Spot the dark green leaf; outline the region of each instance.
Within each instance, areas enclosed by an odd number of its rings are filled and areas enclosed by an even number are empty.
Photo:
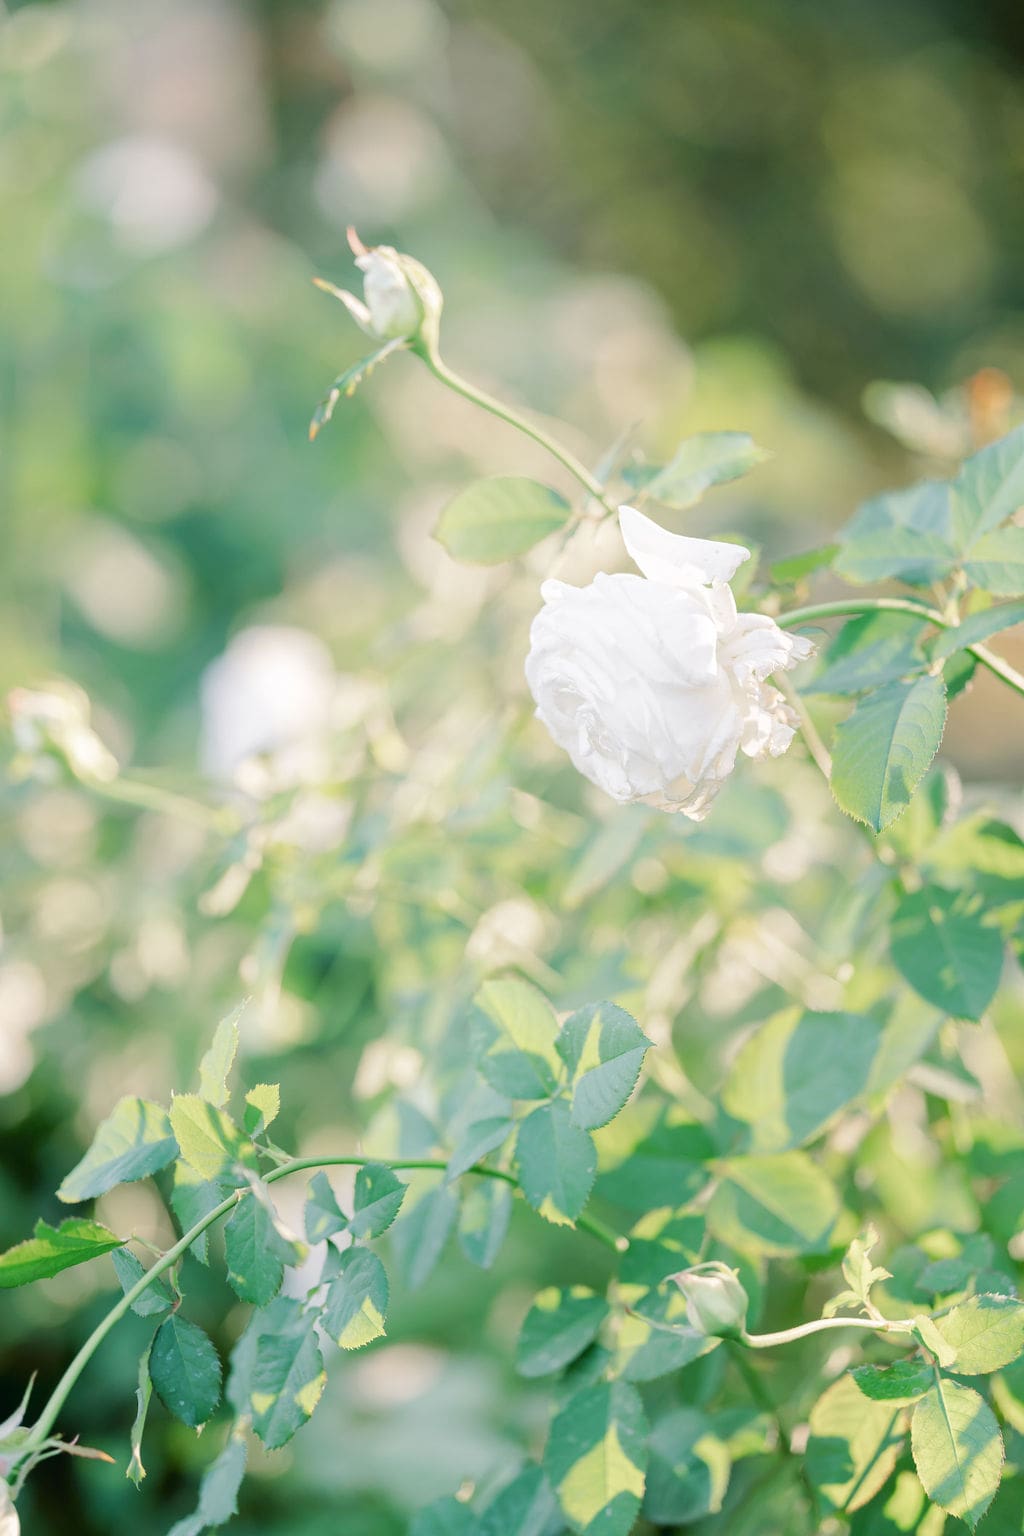
[[[359,1169],[356,1176],[354,1198],[354,1213],[349,1227],[354,1238],[374,1238],[384,1233],[394,1221],[404,1200],[407,1186],[385,1164],[369,1163]]]
[[[561,1509],[574,1530],[587,1536],[627,1536],[637,1517],[645,1486],[647,1427],[640,1398],[634,1388],[621,1381],[590,1386],[572,1396],[552,1424],[543,1464],[557,1495]]]
[[[557,1503],[543,1470],[537,1465],[527,1465],[496,1497],[481,1516],[479,1536],[559,1536],[565,1527]]]
[[[614,1004],[606,1002],[585,1007],[573,1014],[562,1026],[555,1045],[570,1074],[572,1123],[588,1130],[596,1129],[608,1123],[625,1105],[636,1083],[644,1056],[651,1044],[632,1017]]]
[[[571,512],[570,504],[560,494],[546,486],[525,477],[495,477],[474,482],[444,508],[434,535],[456,559],[486,565],[499,563],[524,553],[536,544],[565,525]]]
[[[13,1288],[55,1275],[65,1269],[86,1262],[122,1246],[124,1241],[100,1223],[80,1218],[68,1218],[55,1229],[40,1219],[36,1224],[33,1237],[14,1246],[0,1255],[0,1289]]]
[[[175,1297],[165,1280],[161,1277],[156,1277],[131,1305],[131,1310],[140,1316],[154,1316],[168,1311],[174,1304]],[[122,1290],[127,1294],[145,1275],[146,1271],[142,1264],[127,1247],[112,1250],[111,1257]]]
[[[854,1368],[851,1373],[858,1388],[865,1396],[875,1401],[890,1402],[910,1402],[931,1388],[934,1382],[934,1372],[929,1365],[919,1360],[910,1359],[897,1361],[887,1366],[866,1364]]]
[[[698,1262],[704,1243],[705,1225],[702,1215],[686,1210],[674,1211],[670,1208],[659,1208],[651,1211],[635,1225],[629,1235],[629,1245],[620,1262],[619,1277],[623,1284],[654,1287],[671,1275]]]
[[[690,1524],[720,1510],[729,1483],[731,1460],[728,1448],[715,1433],[713,1421],[704,1413],[694,1407],[678,1407],[657,1420],[652,1429],[649,1444],[650,1460],[643,1508],[646,1518],[656,1525],[673,1526]]]
[[[161,1170],[177,1156],[178,1148],[166,1112],[159,1106],[143,1099],[127,1097],[120,1100],[113,1112],[100,1125],[87,1153],[61,1184],[57,1192],[62,1201],[73,1203],[95,1197],[122,1183],[139,1180]]]
[[[317,1243],[348,1228],[348,1219],[339,1208],[331,1184],[325,1172],[321,1170],[314,1175],[308,1187],[304,1213],[304,1223],[306,1235],[310,1243]]]
[[[464,1131],[449,1161],[446,1177],[451,1180],[459,1177],[475,1164],[479,1162],[489,1153],[502,1145],[515,1129],[515,1122],[506,1116],[496,1116],[472,1122]]]
[[[924,999],[956,1017],[978,1021],[992,1000],[998,986],[1003,964],[1003,941],[998,929],[984,924],[978,903],[963,893],[949,891],[937,886],[927,886],[902,897],[891,924],[891,954],[898,971]]]
[[[669,1284],[650,1291],[636,1299],[620,1326],[615,1340],[614,1373],[627,1381],[646,1382],[673,1373],[717,1348],[722,1341],[697,1331],[688,1322],[686,1300],[676,1285]]]
[[[156,1332],[150,1354],[150,1373],[155,1390],[168,1410],[188,1426],[198,1427],[209,1419],[220,1401],[222,1374],[220,1359],[212,1342],[204,1331],[178,1314],[166,1318]]]
[[[415,1515],[409,1528],[409,1536],[475,1536],[478,1530],[478,1519],[467,1504],[451,1496],[446,1496],[418,1511]]]
[[[835,729],[831,789],[841,809],[879,831],[891,824],[905,809],[940,745],[946,718],[946,694],[942,678],[926,674],[910,682],[891,682],[859,701],[849,718]]]
[[[366,1248],[352,1247],[340,1255],[337,1274],[331,1282],[324,1309],[323,1319],[325,1331],[342,1348],[348,1350],[360,1348],[384,1334],[389,1294],[387,1275],[378,1257]]]
[[[183,1235],[219,1205],[229,1193],[229,1185],[203,1179],[186,1162],[178,1161],[174,1167],[174,1176],[170,1202],[177,1219]],[[208,1258],[208,1232],[204,1231],[194,1240],[189,1251],[198,1261],[205,1264]]]
[[[912,1421],[912,1449],[917,1472],[929,1498],[947,1512],[962,1518],[973,1532],[998,1490],[1004,1456],[1003,1445],[997,1421],[989,1406],[977,1392],[941,1377],[915,1408]]]
[[[305,1310],[300,1300],[278,1296],[266,1308],[255,1312],[233,1351],[228,1397],[237,1415],[250,1417],[254,1431],[270,1450],[284,1445],[310,1418],[320,1398],[326,1378],[316,1332],[317,1312]]]
[[[223,1526],[238,1512],[237,1499],[246,1468],[247,1450],[244,1434],[233,1429],[219,1455],[204,1472],[200,1485],[198,1506],[196,1512],[175,1524],[167,1536],[201,1536],[201,1532]]]
[[[225,1224],[224,1235],[228,1280],[241,1299],[263,1307],[276,1295],[282,1284],[285,1266],[300,1263],[305,1251],[282,1226],[268,1194],[262,1186],[254,1185],[251,1192],[242,1198]]]
[[[527,1202],[546,1219],[557,1224],[573,1224],[584,1208],[594,1183],[596,1168],[596,1151],[589,1133],[571,1122],[569,1106],[562,1099],[536,1108],[520,1125],[516,1146],[516,1156],[521,1186]]]
[[[524,1321],[516,1349],[516,1368],[521,1376],[532,1377],[550,1374],[560,1370],[578,1356],[595,1338],[609,1310],[606,1300],[585,1286],[565,1288],[548,1287],[537,1295]]]

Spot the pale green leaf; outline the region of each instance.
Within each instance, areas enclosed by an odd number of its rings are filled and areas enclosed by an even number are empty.
[[[771,456],[759,447],[747,433],[730,431],[700,433],[683,440],[668,464],[662,467],[643,467],[630,476],[648,496],[671,508],[682,510],[695,505],[710,488],[739,478]]]
[[[472,1263],[483,1269],[489,1269],[495,1261],[508,1231],[513,1200],[511,1187],[507,1183],[480,1178],[471,1188],[464,1189],[458,1227],[458,1240],[463,1252]]]
[[[446,1496],[417,1511],[409,1528],[408,1536],[475,1536],[478,1531],[477,1517],[467,1504],[452,1496]]]
[[[474,1055],[481,1074],[500,1093],[514,1099],[545,1099],[555,1091],[562,1068],[555,1044],[558,1026],[553,1010],[542,994],[529,984],[516,978],[502,978],[485,982],[476,995],[472,1026]]]
[[[536,1108],[521,1124],[516,1143],[516,1158],[521,1186],[527,1202],[546,1219],[557,1224],[573,1224],[584,1208],[593,1186],[596,1170],[596,1151],[589,1133],[572,1123],[568,1104],[562,1099]]]
[[[457,1178],[505,1142],[515,1129],[515,1122],[506,1116],[495,1116],[473,1122],[466,1128],[449,1160],[446,1176],[449,1181]]]
[[[185,1094],[172,1097],[170,1112],[170,1122],[183,1158],[203,1180],[224,1182],[235,1185],[247,1182],[244,1168],[255,1168],[257,1164],[255,1148],[226,1113],[198,1095]]]
[[[219,1023],[213,1037],[212,1043],[200,1062],[200,1097],[221,1109],[228,1103],[229,1095],[228,1078],[237,1053],[239,1038],[238,1022],[245,1005],[241,1004]]]
[[[174,1294],[163,1277],[158,1275],[131,1304],[131,1310],[140,1316],[155,1316],[168,1311],[173,1307],[175,1300]],[[126,1247],[112,1250],[111,1257],[122,1290],[127,1294],[146,1274],[145,1268],[136,1256]]]
[[[956,1354],[954,1371],[959,1375],[987,1374],[1005,1367],[1024,1353],[1024,1302],[1007,1295],[979,1294],[969,1298],[935,1320],[937,1329]]]
[[[946,691],[941,677],[925,675],[908,682],[891,682],[861,700],[848,718],[836,728],[833,746],[831,787],[838,804],[846,813],[879,831],[893,823],[905,809],[940,745],[946,718]]]
[[[588,1006],[573,1014],[562,1026],[555,1045],[570,1074],[572,1124],[591,1130],[604,1126],[623,1108],[635,1086],[644,1057],[651,1044],[633,1018],[624,1010],[611,1003],[605,1002]]]
[[[238,1429],[233,1429],[219,1455],[205,1470],[200,1484],[198,1506],[196,1512],[175,1524],[167,1536],[199,1536],[206,1530],[219,1528],[233,1518],[238,1511],[237,1499],[246,1468],[247,1450],[244,1434]]]
[[[890,1402],[876,1401],[864,1395],[850,1374],[844,1374],[825,1391],[811,1410],[805,1460],[807,1473],[825,1512],[841,1511],[852,1512],[868,1502],[890,1478],[905,1440],[906,1422],[903,1408]]]
[[[348,1218],[339,1207],[327,1174],[321,1170],[314,1175],[308,1187],[304,1211],[304,1224],[306,1236],[310,1243],[318,1243],[331,1236],[346,1230],[348,1226]]]
[[[996,1418],[983,1398],[974,1390],[940,1377],[929,1393],[918,1402],[912,1418],[912,1448],[916,1470],[929,1498],[949,1513],[961,1517],[973,1532],[998,1490],[1004,1457],[1003,1443]]]
[[[840,550],[833,564],[836,571],[854,583],[875,583],[896,576],[910,583],[930,584],[947,577],[957,563],[948,482],[926,481],[909,489],[882,494],[864,503],[840,534]]]
[[[57,1191],[58,1197],[68,1204],[99,1196],[119,1184],[139,1180],[161,1170],[178,1155],[178,1147],[166,1112],[157,1104],[138,1098],[126,1097],[121,1099],[111,1114],[101,1123],[85,1156],[65,1178]]]
[[[626,1536],[635,1522],[644,1492],[647,1457],[647,1427],[640,1398],[635,1389],[622,1381],[589,1386],[572,1396],[552,1423],[543,1462],[563,1512],[573,1529],[583,1536]]]
[[[149,1366],[152,1340],[140,1358],[138,1372],[138,1384],[136,1390],[136,1411],[130,1434],[130,1458],[125,1474],[138,1490],[147,1474],[142,1459],[142,1443],[153,1389]]]
[[[930,647],[930,653],[933,659],[942,659],[969,645],[982,642],[993,635],[1024,623],[1024,601],[992,606],[966,617],[960,625],[942,631]]]
[[[325,1331],[342,1348],[349,1350],[360,1348],[384,1334],[389,1294],[389,1286],[385,1270],[378,1257],[366,1248],[353,1247],[341,1254],[337,1273],[330,1284],[324,1309],[323,1320]]]
[[[155,1334],[150,1353],[149,1368],[154,1389],[168,1410],[188,1426],[198,1427],[209,1419],[220,1401],[222,1373],[220,1359],[209,1337],[195,1324],[175,1313],[162,1323]]]
[[[801,1152],[791,1151],[772,1155],[729,1158],[721,1167],[722,1181],[709,1202],[707,1217],[709,1227],[721,1240],[742,1251],[779,1255],[825,1251],[840,1208],[836,1189],[824,1171]]]
[[[474,482],[444,508],[435,531],[435,536],[455,559],[482,564],[496,564],[520,555],[565,525],[571,512],[570,504],[560,494],[546,486],[525,477],[495,477]]]
[[[55,1275],[66,1269],[91,1260],[122,1246],[125,1240],[118,1237],[102,1224],[82,1218],[68,1218],[55,1228],[40,1219],[36,1224],[33,1237],[15,1245],[0,1255],[0,1289],[14,1288]]]
[[[277,1116],[280,1109],[280,1088],[278,1084],[261,1083],[256,1085],[245,1094],[246,1106],[243,1115],[243,1125],[247,1135],[254,1136],[264,1133]]]
[[[184,1161],[179,1160],[174,1166],[170,1201],[183,1235],[207,1215],[226,1198],[230,1188],[227,1184],[204,1179]],[[209,1232],[203,1230],[191,1245],[189,1251],[200,1263],[208,1263]]]
[[[459,1208],[457,1195],[448,1185],[439,1185],[427,1191],[394,1225],[392,1237],[393,1251],[403,1278],[410,1288],[416,1289],[423,1285],[435,1269],[457,1219]]]
[[[963,563],[964,571],[973,584],[994,596],[1013,597],[1024,595],[1024,527],[1013,525],[987,533],[972,545],[970,553]]]
[[[962,543],[966,544],[998,527],[1009,519],[1024,503],[1024,427],[1019,427],[997,441],[987,445],[966,459],[951,484],[953,524]]]

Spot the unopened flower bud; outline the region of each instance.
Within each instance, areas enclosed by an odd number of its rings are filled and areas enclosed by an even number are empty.
[[[708,1337],[736,1338],[742,1335],[745,1325],[749,1300],[736,1271],[717,1261],[679,1272],[671,1277],[685,1296],[687,1304],[687,1320],[695,1331]]]
[[[21,758],[20,769],[45,779],[50,778],[58,771],[57,762],[63,760],[71,774],[82,781],[108,782],[117,777],[118,764],[91,726],[89,700],[82,690],[62,680],[41,689],[15,688],[8,697],[13,737]]]
[[[349,240],[357,265],[364,274],[364,299],[319,279],[317,284],[341,300],[363,331],[378,341],[422,341],[432,348],[436,346],[443,295],[435,278],[421,263],[389,246],[366,248],[350,228]]]

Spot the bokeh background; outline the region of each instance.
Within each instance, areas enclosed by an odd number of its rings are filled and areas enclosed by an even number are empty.
[[[563,483],[529,444],[439,391],[410,358],[392,361],[310,446],[306,423],[332,377],[364,350],[347,317],[309,279],[352,280],[344,226],[417,254],[446,288],[445,354],[481,384],[560,422],[574,449],[593,463],[627,430],[655,457],[695,429],[746,429],[775,456],[752,480],[716,493],[693,516],[693,532],[742,531],[775,558],[824,542],[867,493],[943,467],[970,377],[985,366],[1024,379],[1024,36],[1014,4],[777,0],[252,0],[84,0],[0,7],[0,520],[0,681],[6,689],[60,673],[88,690],[102,734],[122,761],[156,769],[181,789],[224,771],[271,702],[256,695],[241,725],[201,702],[203,674],[237,632],[254,624],[301,626],[324,644],[298,671],[389,675],[415,725],[460,714],[448,737],[489,762],[488,710],[514,710],[528,603],[503,596],[502,578],[454,570],[428,535],[443,498],[476,473],[518,471]],[[364,1124],[383,1085],[407,1086],[418,1058],[367,1062],[367,1045],[400,1004],[422,1017],[424,977],[386,976],[385,934],[354,905],[256,881],[237,911],[219,915],[204,898],[228,865],[195,831],[162,818],[104,813],[72,788],[16,786],[4,791],[0,971],[0,1241],[21,1238],[104,1111],[124,1090],[158,1095],[187,1082],[220,1006],[265,984],[278,1000],[250,1045],[253,1078],[285,1070],[292,1140]],[[381,1536],[404,1530],[408,1509],[506,1461],[543,1424],[544,1396],[511,1384],[507,1346],[538,1277],[583,1280],[576,1250],[530,1221],[515,1225],[500,1284],[461,1263],[395,1306],[394,1345],[354,1362],[297,1448],[264,1467],[237,1530]],[[145,1495],[108,1468],[56,1465],[37,1481],[26,1529],[104,1533],[122,1521],[155,1536],[183,1511],[206,1450],[155,1408]],[[570,928],[551,938],[529,904],[443,932],[426,909],[467,885],[429,839],[404,856],[423,901],[392,916],[394,944],[463,955],[467,925],[482,956],[506,942],[573,986]],[[49,1383],[104,1305],[81,1270],[0,1307],[6,1365],[0,1416],[35,1368]],[[1020,747],[995,688],[980,679],[956,713],[948,751],[970,786],[1012,778]],[[121,1455],[140,1339],[127,1327],[77,1392],[74,1429]],[[530,882],[526,811],[502,842],[487,822],[474,867],[491,903]],[[864,411],[864,390],[877,379],[913,381],[951,402],[945,417],[921,399],[900,440]],[[464,804],[468,838],[485,825],[471,765],[436,762],[416,782]],[[747,859],[771,840],[749,806],[722,820],[711,854]],[[378,698],[369,754],[385,773],[408,767]],[[757,985],[792,984],[792,967],[760,955]],[[223,1313],[226,1293],[197,1276],[198,1312]],[[495,598],[519,638],[501,655],[490,601]],[[785,803],[762,801],[776,845],[786,841]],[[601,961],[612,980],[625,960],[609,939]],[[662,876],[648,866],[637,888],[654,902]],[[535,736],[517,747],[527,762],[544,750]],[[566,808],[565,846],[583,836]],[[664,977],[666,1014],[681,1001]],[[776,955],[793,939],[780,918]],[[107,1216],[144,1222],[136,1206]]]

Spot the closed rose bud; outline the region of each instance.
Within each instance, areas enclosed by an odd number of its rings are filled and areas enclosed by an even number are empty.
[[[318,278],[317,285],[339,298],[364,332],[379,341],[422,341],[430,348],[435,348],[443,295],[434,277],[421,263],[389,246],[366,248],[351,229],[348,238],[357,264],[363,274],[364,299]]]
[[[743,1335],[749,1303],[747,1295],[738,1278],[737,1272],[720,1263],[710,1263],[671,1276],[687,1300],[687,1321],[696,1332],[709,1337],[737,1338]]]
[[[810,640],[784,632],[768,615],[738,612],[728,582],[750,553],[741,546],[670,534],[633,508],[620,508],[620,526],[627,551],[644,575],[600,573],[588,587],[579,588],[551,579],[542,585],[544,606],[533,622],[525,675],[537,706],[536,714],[582,774],[620,803],[639,801],[701,821],[734,767],[739,751],[756,760],[782,754],[791,743],[799,721],[778,690],[765,682],[772,673],[792,667],[813,652]]]

